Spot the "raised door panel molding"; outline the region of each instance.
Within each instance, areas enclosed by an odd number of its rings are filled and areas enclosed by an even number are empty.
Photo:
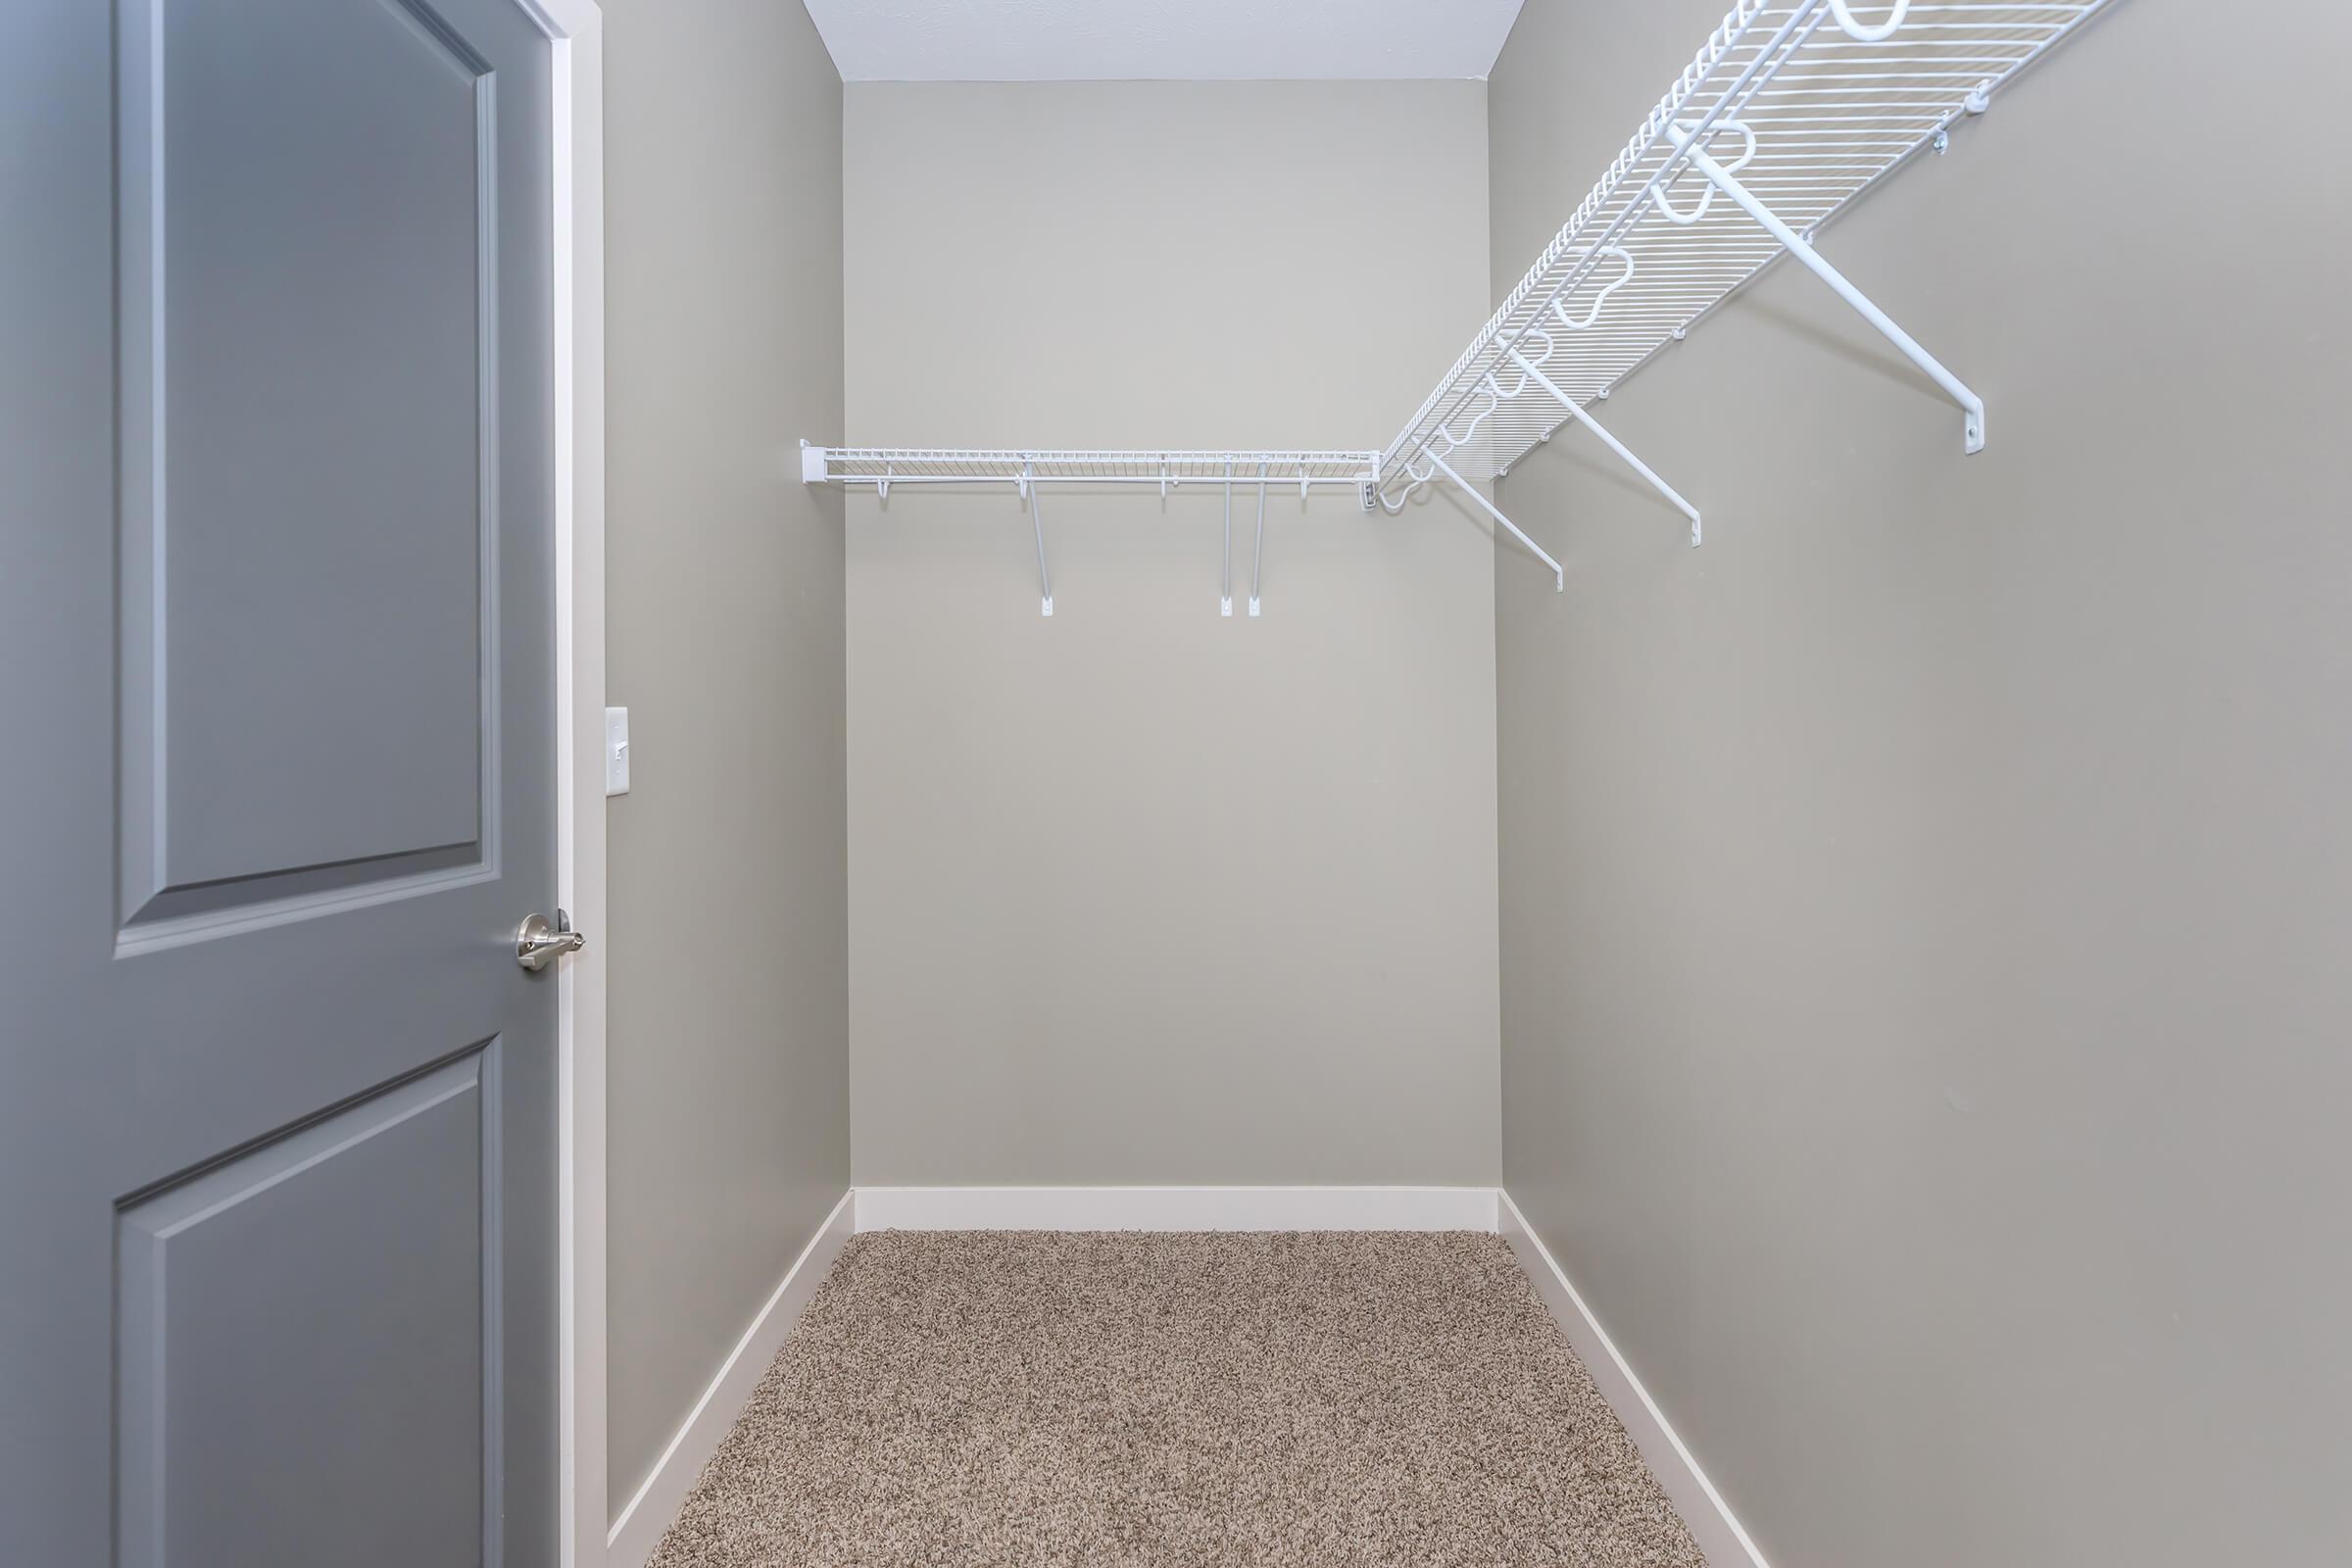
[[[232,1154],[190,1177],[118,1206],[118,1538],[123,1564],[326,1563],[363,1568],[495,1561],[497,1408],[484,1408],[484,1368],[498,1352],[497,1185],[485,1177],[495,1166],[496,1042],[293,1131]]]
[[[122,250],[121,482],[122,912],[125,927],[246,915],[257,906],[449,873],[495,858],[493,596],[496,579],[496,76],[442,22],[393,0],[126,0],[118,28]]]

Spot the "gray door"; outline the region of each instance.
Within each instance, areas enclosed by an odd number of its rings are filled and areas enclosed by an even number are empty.
[[[516,966],[513,930],[555,900],[549,47],[514,0],[28,0],[0,2],[0,1563],[13,1568],[415,1568],[554,1561],[556,1461],[556,977]]]

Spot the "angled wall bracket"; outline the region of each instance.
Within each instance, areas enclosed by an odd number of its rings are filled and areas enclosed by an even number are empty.
[[[1258,482],[1256,531],[1251,585],[1248,603],[1248,614],[1251,617],[1259,617],[1261,596],[1267,489],[1267,463],[1260,461]],[[1305,499],[1307,492],[1306,484],[1302,477],[1300,484],[1301,500]]]
[[[1670,121],[1665,131],[1690,164],[1776,239],[1790,255],[1815,273],[1946,393],[1964,411],[1963,451],[1972,454],[1982,450],[1984,443],[1984,402],[1814,249],[1810,243],[1775,214],[1700,145],[1687,122]],[[1734,119],[1716,122],[1708,135],[1729,131],[1745,134],[1749,147],[1740,162],[1753,155],[1755,134],[1747,125]],[[1681,216],[1666,204],[1663,188],[1653,188],[1652,197],[1670,221],[1689,222],[1699,215]]]
[[[1233,612],[1231,557],[1232,539],[1232,462],[1229,456],[1225,461],[1223,480],[1223,539],[1220,597],[1220,614],[1229,618]]]
[[[1463,493],[1555,572],[1555,591],[1564,593],[1564,570],[1559,562],[1541,547],[1431,448],[1424,445],[1423,456]]]
[[[1689,518],[1690,526],[1690,545],[1695,548],[1702,542],[1701,514],[1592,416],[1514,347],[1509,356],[1525,374],[1560,402],[1571,416],[1588,428],[1651,486]]]
[[[1033,520],[1037,561],[1041,586],[1042,615],[1049,617],[1054,614],[1054,600],[1042,528],[1041,487],[1037,484],[1031,464],[1024,462],[1017,483],[1021,495],[1026,499]]]

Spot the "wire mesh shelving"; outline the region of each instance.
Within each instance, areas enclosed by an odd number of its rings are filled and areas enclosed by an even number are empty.
[[[1739,0],[1397,436],[1379,452],[1117,452],[804,447],[804,479],[864,485],[1012,483],[1027,502],[1035,530],[1044,613],[1053,613],[1038,492],[1047,485],[1225,485],[1227,549],[1221,605],[1232,613],[1232,484],[1258,487],[1260,563],[1266,483],[1353,486],[1365,507],[1399,513],[1413,491],[1446,478],[1564,580],[1562,567],[1478,489],[1571,421],[1591,432],[1688,518],[1693,546],[1702,539],[1700,511],[1602,426],[1592,411],[1630,376],[1785,255],[1824,280],[1961,409],[1963,451],[1984,447],[1986,411],[1977,394],[1814,248],[1815,232],[1896,168],[1925,151],[1944,151],[1954,123],[1986,111],[1999,88],[2115,0],[2016,4],[1978,0]]]

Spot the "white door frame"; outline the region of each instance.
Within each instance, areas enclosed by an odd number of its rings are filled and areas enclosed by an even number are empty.
[[[605,395],[602,15],[596,0],[516,0],[552,41],[553,266],[559,799],[557,805],[558,901],[590,942],[559,966],[559,1193],[560,1562],[566,1568],[605,1568],[608,1525],[606,1275],[607,817],[603,767],[605,685]]]

